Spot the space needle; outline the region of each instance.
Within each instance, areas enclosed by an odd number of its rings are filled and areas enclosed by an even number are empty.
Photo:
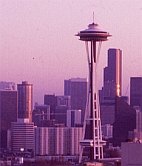
[[[100,48],[102,42],[107,40],[111,35],[107,32],[99,28],[98,24],[94,23],[94,20],[93,23],[88,25],[88,28],[79,32],[76,36],[79,36],[81,41],[85,41],[87,55],[88,61],[89,74],[88,83],[88,94],[86,106],[84,121],[83,130],[83,137],[81,141],[80,140],[81,150],[79,158],[79,163],[83,162],[82,161],[83,153],[85,148],[89,149],[89,161],[96,161],[103,158],[103,147],[105,143],[102,139],[101,125],[100,112],[98,94],[96,87],[96,80],[97,80],[96,76],[98,57],[98,53],[96,53],[97,42],[99,44],[98,47]]]

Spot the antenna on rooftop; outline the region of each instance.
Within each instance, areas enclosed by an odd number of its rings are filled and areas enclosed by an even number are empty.
[[[94,10],[93,12],[93,24],[94,22]]]

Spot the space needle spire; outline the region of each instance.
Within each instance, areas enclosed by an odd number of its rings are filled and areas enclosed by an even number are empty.
[[[81,147],[81,150],[79,158],[79,162],[83,161],[82,160],[83,152],[85,148],[89,149],[89,156],[88,156],[90,161],[96,161],[103,158],[103,145],[106,143],[102,139],[101,125],[100,112],[98,96],[98,93],[96,87],[96,72],[97,68],[96,67],[97,62],[96,49],[97,43],[100,43],[107,40],[109,36],[111,36],[109,33],[99,28],[98,24],[94,23],[94,13],[93,16],[93,23],[88,25],[88,28],[79,32],[76,36],[79,36],[81,41],[85,41],[88,60],[89,73],[88,90],[88,96],[86,106],[84,121],[83,132],[83,137],[80,143]]]

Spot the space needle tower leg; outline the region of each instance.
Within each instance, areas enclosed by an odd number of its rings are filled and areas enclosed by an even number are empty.
[[[94,108],[95,104],[94,106],[95,102],[94,104],[95,100],[94,102],[95,97],[94,94],[95,96],[94,89],[94,64],[96,61],[96,42],[92,41],[91,42],[91,58],[90,69],[89,73],[90,71],[90,79],[89,77],[90,81],[89,80],[90,84],[90,130],[91,128],[90,132],[91,130],[90,134],[90,138],[93,139],[94,137],[94,131],[95,133],[94,128],[95,123],[94,120]],[[90,148],[90,159],[91,161],[94,160],[95,153],[94,148],[94,146]],[[94,143],[94,140],[93,141]]]

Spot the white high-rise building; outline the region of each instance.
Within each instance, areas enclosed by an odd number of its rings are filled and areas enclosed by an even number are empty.
[[[49,156],[56,155],[65,155],[63,156],[70,155],[72,156],[79,155],[80,147],[79,143],[82,137],[82,127],[74,127],[70,128],[66,127],[39,127],[35,128],[35,143],[36,149],[35,151],[36,155],[51,155]]]
[[[29,119],[18,119],[17,122],[12,122],[11,125],[11,139],[12,151],[16,152],[20,152],[21,147],[24,151],[25,152],[29,151],[27,150],[32,150],[34,153],[35,146],[34,137],[35,139],[34,134],[34,123],[30,122],[29,124]]]

